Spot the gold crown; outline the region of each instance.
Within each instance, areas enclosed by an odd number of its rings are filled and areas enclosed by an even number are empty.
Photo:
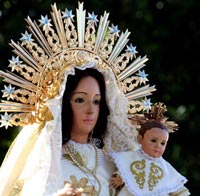
[[[158,102],[160,103],[154,103],[151,108],[149,112],[145,112],[144,114],[136,114],[130,118],[130,120],[134,125],[139,127],[140,126],[146,122],[149,121],[157,121],[161,123],[162,124],[167,127],[168,131],[169,132],[173,132],[177,130],[178,129],[178,125],[177,123],[173,121],[169,121],[168,119],[169,118],[164,115],[167,111],[166,105],[162,104],[164,103]]]
[[[66,9],[62,12],[58,10],[56,4],[52,5],[51,20],[47,16],[41,16],[39,23],[32,21],[30,17],[26,19],[28,31],[23,32],[19,43],[11,40],[11,45],[15,54],[9,62],[10,71],[0,71],[0,75],[8,85],[4,85],[3,96],[7,100],[2,100],[0,104],[0,112],[5,112],[1,117],[1,126],[22,126],[36,122],[41,123],[52,118],[51,113],[45,105],[46,101],[55,97],[58,93],[62,78],[63,73],[72,66],[78,67],[89,62],[95,62],[99,70],[111,68],[116,77],[118,85],[121,90],[129,100],[128,114],[132,115],[137,112],[150,109],[151,103],[147,97],[155,90],[154,86],[149,87],[147,76],[143,69],[147,60],[146,56],[136,58],[136,48],[131,44],[124,49],[128,42],[128,37],[130,33],[128,30],[120,34],[117,26],[112,25],[109,27],[108,13],[104,12],[99,21],[93,12],[86,17],[86,12],[83,8],[83,3],[79,3],[78,9],[76,11],[76,21],[71,10]]]

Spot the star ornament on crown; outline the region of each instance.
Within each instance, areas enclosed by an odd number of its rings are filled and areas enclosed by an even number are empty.
[[[79,3],[75,16],[71,10],[66,9],[63,11],[58,10],[56,4],[52,5],[51,20],[47,15],[43,16],[38,21],[32,21],[30,17],[26,18],[27,25],[27,29],[17,43],[12,40],[10,44],[12,46],[14,54],[9,62],[9,67],[12,71],[0,71],[0,76],[4,78],[5,83],[3,93],[2,100],[0,104],[0,112],[4,112],[1,116],[0,123],[0,127],[4,126],[7,128],[10,126],[23,126],[34,123],[42,123],[53,118],[51,113],[45,104],[47,100],[54,98],[58,94],[62,78],[63,73],[70,70],[71,66],[78,67],[89,62],[95,63],[100,71],[109,68],[113,71],[120,90],[125,94],[129,102],[127,113],[129,116],[141,111],[151,109],[151,101],[147,96],[151,95],[155,88],[154,86],[149,86],[147,76],[148,76],[143,69],[148,58],[140,56],[136,57],[137,52],[136,47],[131,44],[127,44],[129,40],[128,37],[130,33],[128,30],[120,33],[118,26],[110,25],[108,18],[109,14],[105,12],[100,18],[92,12],[87,14],[83,7],[83,3]]]

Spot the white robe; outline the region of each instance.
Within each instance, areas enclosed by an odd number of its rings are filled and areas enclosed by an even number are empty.
[[[64,186],[64,183],[67,182],[71,183],[75,186],[79,188],[83,188],[84,192],[83,190],[82,196],[93,195],[91,196],[108,196],[113,195],[112,191],[113,191],[109,185],[109,183],[111,176],[114,171],[114,166],[112,162],[107,159],[107,158],[102,151],[103,150],[97,149],[99,154],[98,161],[98,165],[95,176],[89,173],[84,172],[80,168],[75,165],[73,161],[69,158],[65,156],[62,157],[61,161],[62,175],[63,173],[62,180],[62,186]],[[95,151],[94,147],[90,144],[82,144],[72,141],[67,142],[72,146],[85,162],[87,167],[87,168],[92,169],[91,170],[95,168],[96,158]],[[91,187],[95,187],[95,191],[92,195],[91,191],[87,192],[88,190],[92,190]],[[66,151],[63,147],[63,154],[66,154]],[[100,191],[100,193],[98,194],[93,194],[96,192]],[[99,185],[100,182],[100,187]],[[48,190],[50,189],[49,187]]]

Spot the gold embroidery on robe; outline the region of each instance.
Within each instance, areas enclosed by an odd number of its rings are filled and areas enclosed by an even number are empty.
[[[87,166],[87,159],[84,155],[80,155],[80,153],[76,151],[74,152],[73,153],[74,159],[77,160],[77,161],[80,165],[84,167]],[[65,158],[69,160],[71,160],[69,155],[67,154],[63,154],[64,158]]]
[[[83,193],[87,196],[95,196],[97,195],[97,191],[96,191],[94,186],[90,186],[86,184],[88,184],[88,179],[83,177],[84,178],[81,178],[78,182],[78,178],[77,180],[76,176],[72,176],[74,175],[70,176],[71,182],[70,181],[66,181],[64,182],[65,184],[68,183],[72,184],[74,187],[75,188],[81,188],[83,189]]]
[[[135,177],[136,182],[139,186],[140,189],[143,189],[144,185],[146,181],[145,176],[145,170],[146,164],[144,159],[140,161],[135,161],[130,164],[130,169],[132,173]],[[157,165],[151,162],[150,169],[148,176],[148,187],[151,192],[153,189],[159,181],[160,180],[163,178],[164,174],[163,170]]]
[[[160,167],[153,163],[151,163],[150,169],[148,182],[149,188],[150,191],[154,190],[153,189],[159,181],[159,180],[163,178],[164,174],[162,169]]]
[[[142,190],[143,189],[145,181],[145,171],[143,171],[145,168],[145,160],[140,160],[142,161],[135,161],[131,163],[130,168],[131,172],[135,175],[136,182],[139,186]]]

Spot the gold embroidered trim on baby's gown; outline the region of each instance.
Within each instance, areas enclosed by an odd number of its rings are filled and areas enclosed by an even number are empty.
[[[140,161],[135,161],[130,164],[130,169],[132,173],[135,177],[136,182],[139,186],[139,188],[143,189],[145,183],[147,179],[145,179],[146,173],[145,175],[145,171],[146,163],[144,159]],[[153,189],[159,181],[163,178],[164,174],[163,170],[159,166],[152,162],[150,164],[150,170],[148,174],[148,188],[151,192]]]

